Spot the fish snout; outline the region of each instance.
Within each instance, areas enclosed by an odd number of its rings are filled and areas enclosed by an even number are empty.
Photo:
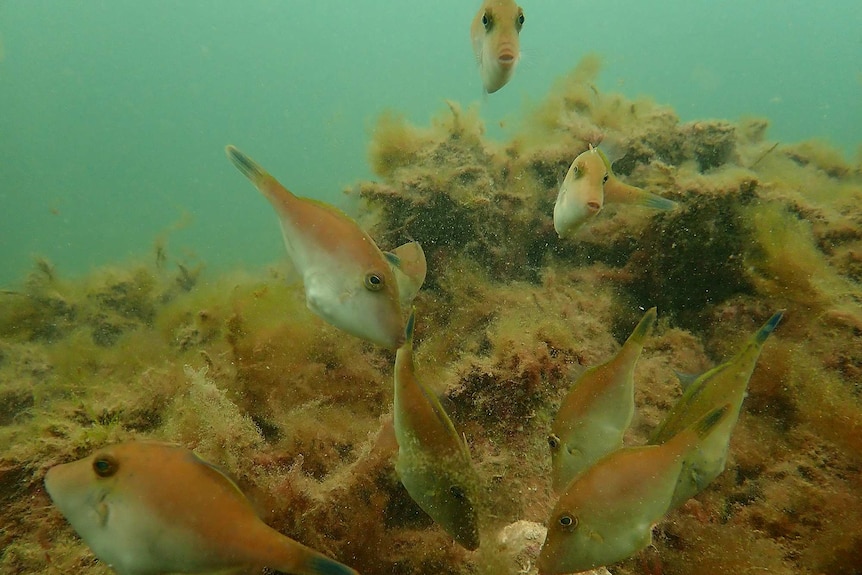
[[[52,492],[54,489],[56,476],[57,478],[56,466],[49,469],[45,475],[43,479],[43,484],[45,489],[49,496],[53,498]]]
[[[498,49],[497,56],[498,65],[504,68],[510,68],[514,67],[518,59],[518,52],[512,45],[503,45]]]

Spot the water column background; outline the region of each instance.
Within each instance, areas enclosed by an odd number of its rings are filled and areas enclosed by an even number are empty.
[[[259,161],[297,193],[339,203],[345,187],[372,176],[365,160],[368,135],[381,110],[396,110],[421,125],[445,108],[445,98],[467,105],[477,102],[493,136],[506,137],[498,125],[514,126],[531,103],[540,101],[555,81],[589,52],[601,53],[605,62],[598,88],[649,97],[674,107],[682,119],[768,117],[771,138],[782,141],[822,138],[855,158],[862,122],[862,12],[852,0],[817,3],[775,0],[717,2],[670,0],[658,4],[628,1],[523,0],[527,20],[522,35],[523,60],[513,81],[499,93],[483,98],[469,41],[469,24],[480,3],[455,0],[404,4],[381,0],[358,3],[265,1],[12,1],[0,2],[0,287],[15,287],[39,255],[49,258],[62,274],[80,274],[107,263],[148,256],[156,237],[166,237],[174,255],[202,260],[210,269],[260,265],[282,258],[279,233],[270,208],[224,158],[223,145],[234,143]]]

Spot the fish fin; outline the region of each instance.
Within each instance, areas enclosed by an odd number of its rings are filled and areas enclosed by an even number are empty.
[[[781,320],[785,310],[779,310],[759,329],[754,338],[757,345],[761,345],[775,329]]]
[[[225,149],[226,154],[235,167],[253,183],[257,185],[267,177],[271,177],[261,166],[234,146],[229,144]]]
[[[652,307],[646,311],[644,315],[629,337],[626,343],[630,342],[642,345],[648,334],[655,322],[657,314],[657,307]]]
[[[312,555],[309,559],[301,568],[298,572],[303,574],[312,575],[359,575],[356,571],[349,567],[337,561],[322,555]]]
[[[675,370],[674,369],[674,373],[679,381],[681,387],[683,391],[688,389],[700,378],[702,374],[686,373]]]
[[[427,272],[427,263],[423,249],[418,242],[411,241],[396,248],[390,252],[385,252],[384,255],[393,269],[401,302],[403,308],[409,307],[424,283]]]
[[[270,202],[279,212],[283,211],[293,202],[297,200],[296,196],[281,184],[261,166],[234,146],[228,145],[225,149],[227,157],[239,171],[249,179],[252,183]]]
[[[617,178],[612,169],[612,162],[600,148],[594,148],[605,164],[609,177],[604,186],[604,198],[606,203],[620,203],[635,204],[661,210],[670,210],[676,207],[677,203],[637,187],[626,184]]]
[[[396,259],[390,262],[403,269],[409,275],[420,275],[423,279],[427,270],[427,264],[424,252],[419,242],[411,241],[397,247],[388,253]]]
[[[441,426],[446,430],[446,435],[456,442],[469,462],[470,456],[469,451],[463,437],[459,434],[438,397],[428,386],[418,379],[414,379],[416,386],[424,397]],[[412,310],[407,322],[405,330],[405,343],[403,344],[402,349],[412,350],[413,338],[415,326],[415,309]]]
[[[590,144],[589,146],[590,150],[594,150],[597,154],[598,153],[604,164],[610,176],[613,174],[612,163],[609,159],[607,154],[601,149]]]
[[[466,457],[469,462],[470,454],[466,443],[465,436],[459,435],[451,419],[442,404],[439,398],[423,383],[417,380],[417,384],[425,396],[439,422],[447,431],[448,435],[454,439],[460,447],[462,452]]]
[[[251,503],[238,485],[234,478],[227,470],[202,458],[191,451],[189,457],[195,465],[200,465],[210,474],[215,476],[216,480],[220,482],[225,482],[230,485],[234,494],[251,505]]]
[[[469,446],[465,432],[462,432],[461,436],[463,447],[464,445],[464,452],[465,452],[468,459],[472,461],[471,452],[470,454]]]
[[[401,260],[396,254],[392,252],[387,251],[382,253],[386,260],[392,265],[396,267],[400,268],[401,264]]]

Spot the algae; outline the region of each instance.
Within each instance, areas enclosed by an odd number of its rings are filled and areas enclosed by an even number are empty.
[[[657,304],[659,320],[636,370],[636,416],[625,443],[642,444],[681,392],[674,372],[701,372],[726,359],[776,309],[787,308],[782,325],[765,345],[732,440],[727,468],[710,487],[657,525],[654,548],[609,569],[615,574],[709,572],[829,573],[862,571],[858,526],[862,520],[862,174],[821,142],[785,143],[770,141],[766,119],[680,121],[673,110],[652,102],[603,93],[594,86],[600,62],[592,56],[558,84],[506,143],[487,139],[477,111],[448,103],[430,127],[415,127],[393,112],[383,115],[369,143],[370,163],[380,180],[358,183],[350,198],[374,218],[371,234],[386,249],[413,238],[422,244],[428,260],[428,280],[417,298],[416,369],[440,397],[458,429],[463,431],[482,482],[483,547],[473,554],[460,549],[414,504],[394,473],[395,442],[390,419],[394,354],[342,335],[306,310],[301,289],[284,268],[214,275],[195,262],[174,262],[159,239],[151,262],[113,266],[79,279],[64,278],[48,261],[40,260],[19,288],[0,295],[0,573],[112,572],[97,562],[50,503],[40,483],[48,466],[86,455],[99,445],[138,437],[178,441],[225,468],[253,498],[268,524],[366,574],[530,573],[529,554],[553,504],[546,437],[555,410],[578,373],[612,355],[645,309]],[[555,196],[570,161],[591,144],[615,149],[614,171],[628,182],[677,201],[681,209],[664,214],[628,205],[604,211],[572,240],[558,240],[550,220]],[[522,532],[524,551],[508,549],[512,532]]]

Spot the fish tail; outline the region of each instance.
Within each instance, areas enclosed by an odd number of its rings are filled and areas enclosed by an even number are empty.
[[[640,198],[639,204],[650,208],[666,211],[672,210],[676,208],[678,204],[675,201],[644,191],[642,196]]]
[[[228,145],[225,149],[227,156],[238,170],[257,186],[264,182],[266,179],[271,177],[262,167],[249,157],[232,145]]]
[[[642,345],[648,334],[655,322],[657,315],[657,308],[655,307],[648,309],[628,339],[627,342],[637,343],[638,345]]]
[[[756,345],[762,345],[765,341],[776,328],[783,316],[785,310],[779,310],[759,329],[754,338]]]
[[[303,574],[312,575],[359,575],[355,570],[339,562],[322,555],[314,555],[309,558],[301,571]]]
[[[606,203],[610,203],[633,204],[666,211],[676,208],[677,202],[668,199],[634,186],[625,183],[621,181],[614,176],[611,176],[604,186],[604,198]]]
[[[291,544],[286,549],[281,561],[266,564],[280,571],[302,575],[359,575],[355,570],[311,548],[291,540]]]

